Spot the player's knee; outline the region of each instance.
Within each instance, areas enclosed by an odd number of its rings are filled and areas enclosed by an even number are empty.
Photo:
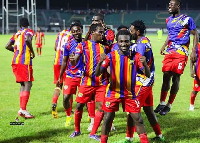
[[[138,124],[143,124],[143,120],[141,115],[139,113],[138,115],[134,115],[133,118],[135,123]]]
[[[85,104],[79,103],[77,103],[76,108],[78,111],[83,110],[83,108]]]

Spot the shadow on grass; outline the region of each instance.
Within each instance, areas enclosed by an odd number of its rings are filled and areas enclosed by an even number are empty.
[[[39,132],[35,135],[29,136],[16,137],[14,138],[1,141],[0,142],[1,143],[28,143],[33,141],[44,142],[57,142],[57,138],[53,139],[48,139],[50,138],[58,136],[60,134],[66,134],[66,129],[53,129],[55,130],[51,130]]]

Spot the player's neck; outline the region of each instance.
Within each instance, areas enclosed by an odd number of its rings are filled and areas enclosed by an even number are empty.
[[[143,35],[141,35],[137,37],[136,42],[137,44],[137,41],[141,39],[141,38],[145,36]]]
[[[175,14],[172,14],[173,17],[178,17],[180,14],[180,12],[179,12]]]

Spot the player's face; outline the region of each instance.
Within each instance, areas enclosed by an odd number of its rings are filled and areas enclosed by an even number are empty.
[[[122,53],[127,54],[129,50],[131,44],[130,40],[130,36],[128,35],[119,35],[118,37],[118,41],[119,49]]]
[[[82,31],[81,27],[77,26],[74,26],[71,28],[71,32],[73,36],[75,39],[76,40],[80,40],[82,37]]]
[[[137,38],[137,31],[132,24],[130,27],[131,38],[132,40],[136,40]]]
[[[97,27],[93,34],[94,38],[95,41],[100,42],[103,40],[104,34],[104,28],[102,27]]]
[[[169,4],[168,9],[169,14],[174,14],[178,13],[178,9],[181,7],[177,4],[179,3],[175,0],[171,0]]]
[[[102,19],[98,16],[93,16],[92,21],[93,24],[103,23]]]
[[[37,31],[40,32],[42,30],[39,28],[37,28]]]

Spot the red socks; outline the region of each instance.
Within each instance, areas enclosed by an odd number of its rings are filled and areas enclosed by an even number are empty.
[[[59,97],[58,95],[54,95],[52,100],[52,104],[57,104],[57,101]]]
[[[26,110],[26,107],[29,99],[30,93],[30,91],[22,91],[21,104],[21,106],[22,110]]]
[[[78,111],[76,108],[75,113],[75,130],[76,132],[80,132],[80,123],[82,118],[83,110],[82,111]]]
[[[153,129],[156,135],[161,135],[162,134],[160,128],[159,124],[157,122],[157,124],[152,126]]]
[[[160,101],[164,101],[165,102],[167,95],[168,91],[161,91],[160,100]]]
[[[101,143],[107,143],[108,137],[108,135],[101,135]]]
[[[193,94],[193,92],[191,92],[190,104],[193,105],[194,105],[195,99],[197,95]]]
[[[41,55],[41,47],[40,49],[40,57]]]
[[[139,135],[140,139],[140,142],[143,143],[149,143],[148,138],[146,133],[141,134]]]
[[[21,90],[19,95],[20,97],[20,108],[22,108],[22,95],[23,97],[22,92]]]
[[[90,118],[94,118],[95,116],[95,101],[91,100],[93,101],[87,103],[88,113],[90,117]]]
[[[127,126],[127,133],[126,137],[134,138],[133,137],[133,135],[135,131],[135,126],[131,127]]]
[[[176,94],[170,94],[169,98],[168,103],[172,104],[176,96]]]
[[[71,112],[73,103],[73,100],[70,99],[70,108],[66,109],[65,110],[65,111],[67,115],[67,116],[71,116]]]
[[[98,109],[95,115],[94,122],[94,124],[92,130],[90,134],[91,135],[97,134],[95,133],[97,132],[99,125],[100,127],[100,124],[104,116],[104,112],[100,112]]]

